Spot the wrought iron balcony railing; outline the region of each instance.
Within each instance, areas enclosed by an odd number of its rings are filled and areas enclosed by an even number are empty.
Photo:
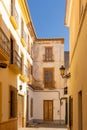
[[[10,43],[8,39],[0,27],[0,47],[4,52],[6,55],[10,56]]]
[[[54,60],[54,55],[49,56],[45,55],[43,55],[43,61],[46,62],[53,62]]]
[[[55,81],[44,81],[44,88],[53,89],[55,89]]]

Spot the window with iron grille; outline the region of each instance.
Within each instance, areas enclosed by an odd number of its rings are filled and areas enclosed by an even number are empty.
[[[53,88],[54,86],[54,81],[53,72],[53,68],[45,68],[44,71],[44,87],[47,88]]]
[[[45,47],[45,50],[44,61],[53,61],[53,48],[51,47]]]

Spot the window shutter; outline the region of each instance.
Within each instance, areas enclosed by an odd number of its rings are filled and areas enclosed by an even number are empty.
[[[11,86],[10,87],[10,94],[9,107],[9,116],[10,118],[14,118],[17,117],[17,91],[15,87]]]

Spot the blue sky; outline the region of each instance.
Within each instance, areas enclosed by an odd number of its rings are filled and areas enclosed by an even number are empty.
[[[67,51],[69,50],[69,30],[66,26],[65,28],[64,22],[65,14],[65,8],[66,0],[27,0],[29,7],[30,13],[34,27],[36,34],[38,38],[64,38],[65,40],[64,46],[64,50]]]

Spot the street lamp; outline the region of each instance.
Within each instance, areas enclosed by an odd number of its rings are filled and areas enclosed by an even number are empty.
[[[61,67],[58,69],[60,69],[60,73],[63,79],[64,78],[70,78],[71,75],[70,72],[66,74],[65,73],[65,68],[62,64]]]

